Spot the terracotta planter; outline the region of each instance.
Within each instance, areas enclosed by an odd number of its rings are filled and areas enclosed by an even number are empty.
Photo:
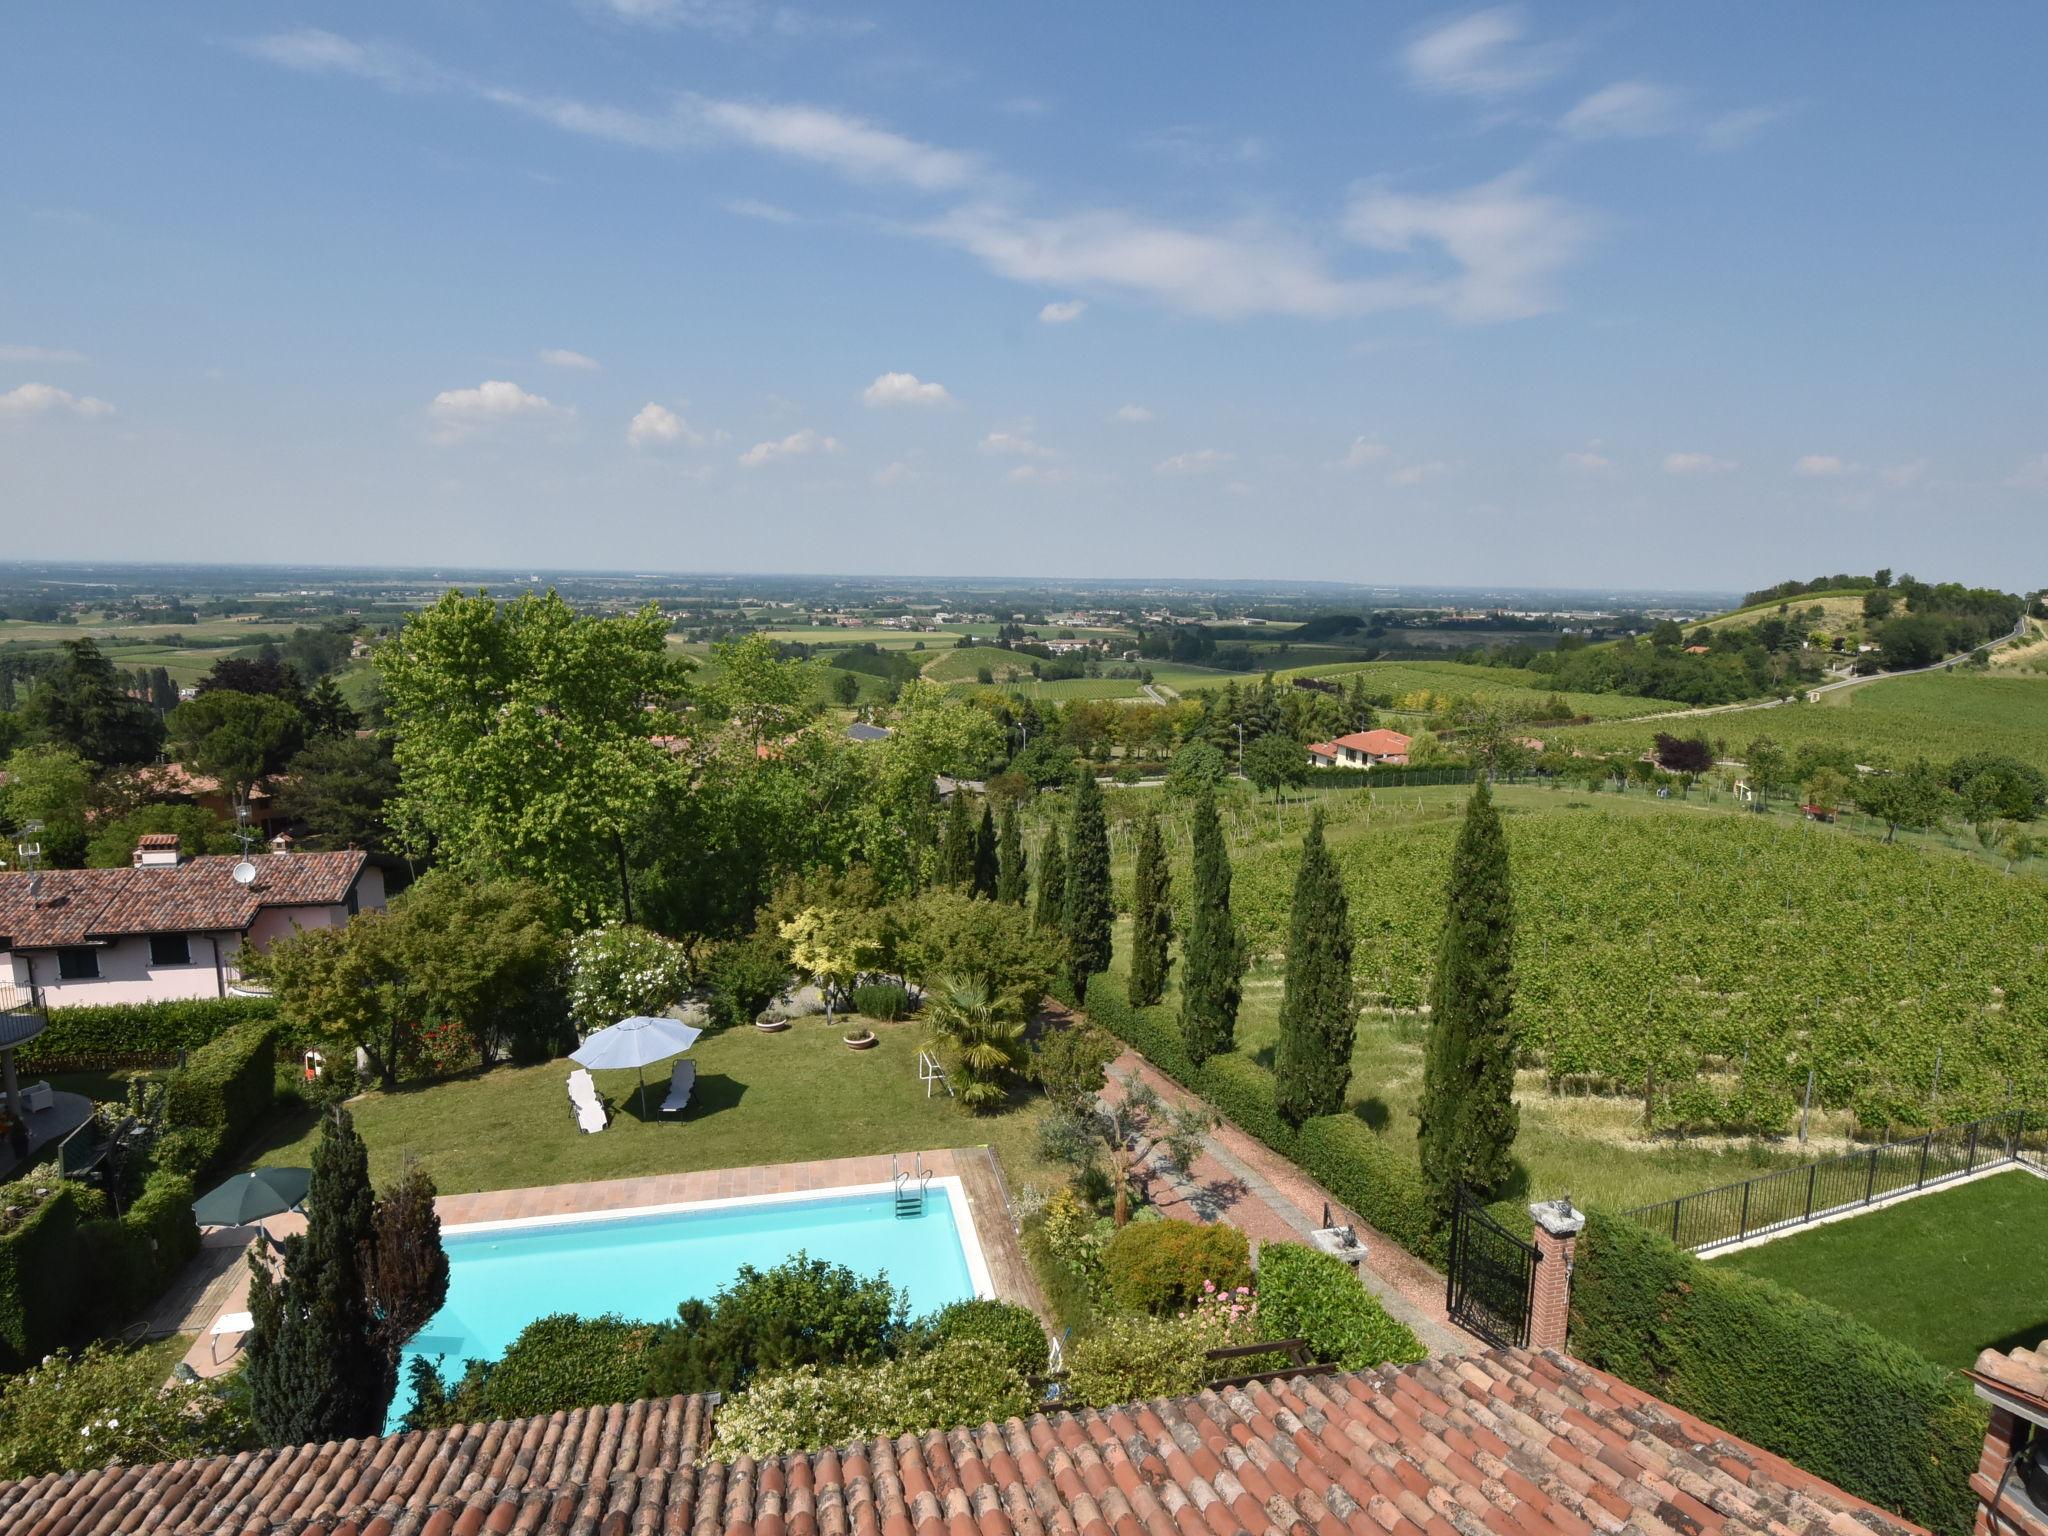
[[[754,1028],[764,1033],[777,1033],[786,1031],[790,1026],[790,1022],[786,1019],[764,1021],[756,1021]]]
[[[857,1035],[848,1035],[842,1036],[843,1043],[849,1048],[855,1050],[869,1050],[878,1044],[878,1039],[870,1030]]]

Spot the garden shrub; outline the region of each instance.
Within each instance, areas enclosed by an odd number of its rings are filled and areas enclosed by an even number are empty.
[[[1121,1309],[1159,1314],[1181,1311],[1197,1302],[1206,1289],[1233,1290],[1250,1282],[1248,1241],[1241,1229],[1221,1224],[1206,1225],[1180,1220],[1135,1222],[1115,1232],[1104,1249],[1103,1264],[1109,1295]]]
[[[689,985],[688,952],[682,944],[635,925],[613,922],[579,935],[570,942],[570,1012],[578,1028],[587,1034],[637,1015],[658,1015],[676,1003]]]
[[[1203,1387],[1208,1375],[1207,1349],[1212,1347],[1208,1333],[1178,1319],[1131,1315],[1105,1319],[1095,1330],[1075,1340],[1065,1352],[1067,1398],[1077,1405],[1105,1406],[1154,1398],[1192,1395]]]
[[[913,1323],[903,1345],[907,1353],[935,1348],[949,1341],[966,1338],[984,1340],[997,1346],[1014,1369],[1027,1378],[1045,1374],[1048,1361],[1048,1341],[1043,1327],[1035,1313],[1020,1304],[993,1299],[979,1298],[957,1301]]]
[[[1092,1322],[1094,1308],[1093,1289],[1090,1281],[1073,1270],[1056,1255],[1047,1237],[1044,1212],[1026,1215],[1020,1224],[1020,1240],[1036,1274],[1053,1315],[1062,1327],[1077,1332],[1085,1330]]]
[[[1040,1228],[1047,1249],[1056,1263],[1079,1279],[1091,1293],[1099,1288],[1103,1279],[1103,1262],[1107,1225],[1071,1186],[1050,1196],[1042,1213]]]
[[[85,1248],[78,1235],[81,1224],[105,1212],[105,1196],[85,1185],[33,1178],[0,1187],[0,1286],[0,1368],[17,1369],[59,1346],[69,1335],[87,1300],[81,1270]]]
[[[558,1312],[529,1323],[497,1362],[467,1360],[461,1377],[450,1389],[435,1364],[417,1358],[410,1369],[415,1401],[404,1422],[407,1430],[505,1418],[518,1418],[631,1400],[641,1396],[645,1352],[655,1328],[611,1313],[592,1318]]]
[[[257,1020],[239,1024],[190,1054],[184,1066],[171,1075],[165,1085],[164,1116],[166,1127],[193,1131],[197,1142],[213,1138],[204,1161],[237,1148],[252,1133],[272,1105],[276,1092],[275,1071],[278,1031],[274,1022]]]
[[[161,1168],[150,1175],[141,1192],[119,1218],[87,1220],[79,1227],[79,1241],[83,1252],[82,1277],[88,1289],[81,1305],[81,1319],[103,1327],[129,1318],[152,1302],[200,1247],[200,1232],[191,1209],[196,1190],[189,1176]]]
[[[1271,1241],[1260,1248],[1256,1292],[1261,1336],[1269,1338],[1305,1338],[1317,1363],[1336,1363],[1348,1369],[1367,1369],[1384,1363],[1420,1361],[1427,1353],[1411,1330],[1391,1316],[1345,1261],[1304,1245]]]
[[[1652,1232],[1596,1212],[1575,1250],[1570,1340],[1578,1358],[1793,1462],[1860,1498],[1948,1536],[1964,1536],[1971,1528],[1977,1504],[1967,1484],[1980,1453],[1988,1416],[1959,1378],[1910,1349],[1816,1301],[1740,1271],[1702,1262]]]
[[[705,975],[711,993],[710,1010],[713,1021],[719,1026],[736,1027],[750,1024],[787,986],[790,975],[789,959],[782,944],[771,935],[756,935],[719,945],[706,960]]]
[[[1105,1084],[1107,1067],[1121,1052],[1123,1044],[1108,1032],[1083,1021],[1045,1030],[1032,1048],[1030,1074],[1055,1104],[1064,1107],[1091,1104]]]
[[[947,1340],[932,1349],[873,1366],[803,1367],[761,1376],[746,1391],[722,1404],[717,1415],[716,1453],[723,1457],[759,1456],[1007,1419],[1030,1411],[1037,1397],[1000,1346],[986,1339],[966,1337]]]
[[[910,997],[907,989],[898,983],[884,982],[858,985],[852,990],[851,1000],[854,1011],[872,1020],[890,1022],[905,1018],[910,1011]]]
[[[152,1351],[131,1352],[96,1343],[77,1356],[58,1353],[0,1383],[0,1479],[30,1478],[62,1471],[99,1467],[116,1460],[135,1464],[221,1454],[253,1445],[253,1428],[220,1383],[164,1384],[162,1359]]]
[[[18,1050],[17,1066],[25,1072],[46,1072],[59,1062],[82,1067],[127,1064],[139,1057],[166,1061],[207,1044],[238,1025],[275,1020],[278,1014],[277,1000],[265,997],[227,997],[62,1007],[50,1010],[44,1033]]]
[[[893,1352],[906,1328],[907,1298],[883,1273],[863,1278],[847,1267],[799,1253],[768,1271],[744,1264],[733,1281],[709,1300],[693,1299],[680,1304],[676,1321],[662,1327],[646,1352],[644,1390],[653,1395],[712,1391],[731,1392],[746,1385],[757,1373],[809,1364],[861,1364],[877,1362]]]

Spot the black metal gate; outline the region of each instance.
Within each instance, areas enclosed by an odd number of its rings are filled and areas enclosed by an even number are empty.
[[[1541,1255],[1535,1247],[1504,1228],[1461,1188],[1453,1221],[1448,1269],[1447,1310],[1452,1321],[1495,1346],[1523,1346],[1528,1340],[1536,1271]]]

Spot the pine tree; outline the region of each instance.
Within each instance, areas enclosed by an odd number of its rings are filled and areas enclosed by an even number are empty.
[[[1005,801],[1000,819],[997,846],[998,873],[995,898],[1000,902],[1021,906],[1025,902],[1028,886],[1027,858],[1023,847],[1020,824],[1015,800]]]
[[[1112,922],[1110,860],[1105,813],[1100,787],[1092,771],[1085,766],[1077,772],[1066,847],[1067,865],[1061,927],[1067,943],[1068,974],[1076,1003],[1083,1002],[1089,978],[1107,970],[1111,958]]]
[[[992,900],[996,898],[999,875],[998,836],[992,809],[985,800],[973,845],[971,869],[972,895]]]
[[[940,842],[937,882],[945,886],[960,887],[970,885],[973,875],[974,829],[966,792],[956,787],[949,802]]]
[[[245,1344],[250,1413],[266,1444],[283,1445],[346,1439],[380,1432],[395,1386],[395,1358],[380,1351],[364,1265],[372,1243],[374,1202],[365,1147],[345,1108],[331,1109],[312,1159],[312,1176],[305,1203],[307,1231],[285,1239],[282,1280],[273,1279],[260,1251],[251,1255],[250,1309],[254,1324]]]
[[[1135,857],[1133,895],[1133,930],[1128,995],[1133,1007],[1154,1006],[1163,996],[1169,966],[1172,931],[1171,874],[1156,816],[1148,812],[1141,821]]]
[[[1192,896],[1189,926],[1183,945],[1182,1003],[1180,1025],[1185,1047],[1196,1064],[1232,1049],[1245,965],[1244,941],[1231,909],[1232,869],[1212,792],[1205,787],[1195,796],[1192,809]]]
[[[1311,1117],[1341,1112],[1349,1080],[1357,1011],[1351,966],[1353,941],[1340,871],[1324,840],[1322,811],[1313,809],[1294,888],[1275,1078],[1276,1109],[1294,1127]]]
[[[406,1343],[441,1309],[447,1298],[449,1267],[435,1207],[436,1188],[425,1167],[409,1158],[398,1180],[376,1199],[373,1211],[374,1233],[368,1287],[374,1321],[373,1342],[395,1385],[400,1357]]]
[[[1519,1118],[1513,1095],[1517,1043],[1512,1017],[1515,984],[1511,953],[1515,925],[1506,839],[1486,779],[1474,789],[1451,861],[1445,916],[1435,959],[1418,1130],[1421,1166],[1434,1209],[1442,1221],[1451,1217],[1461,1181],[1483,1195],[1499,1190],[1507,1178]]]
[[[1061,927],[1065,899],[1066,877],[1060,830],[1056,826],[1049,830],[1039,857],[1039,872],[1033,923],[1040,929],[1057,932]]]

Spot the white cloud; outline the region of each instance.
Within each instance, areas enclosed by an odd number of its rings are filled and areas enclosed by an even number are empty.
[[[1722,459],[1707,453],[1694,451],[1685,451],[1668,454],[1663,462],[1663,469],[1668,474],[1686,476],[1713,474],[1731,471],[1737,467],[1733,461]]]
[[[727,201],[723,205],[727,211],[739,216],[776,224],[790,225],[802,222],[800,216],[776,204],[752,198],[741,198]]]
[[[24,417],[60,410],[89,420],[114,414],[114,407],[106,401],[90,396],[81,396],[55,386],[30,381],[0,395],[0,417]]]
[[[876,471],[872,477],[872,481],[876,486],[886,488],[908,483],[918,478],[918,473],[914,466],[905,460],[895,460]]]
[[[871,124],[864,119],[809,105],[748,103],[689,98],[704,122],[727,137],[792,158],[830,167],[857,180],[898,181],[929,192],[959,187],[976,175],[980,167],[973,156],[928,145]]]
[[[1155,464],[1155,473],[1163,475],[1181,475],[1210,473],[1233,461],[1235,456],[1230,453],[1208,448],[1204,448],[1171,456]]]
[[[1797,459],[1792,467],[1793,474],[1807,478],[1823,478],[1838,477],[1850,472],[1854,467],[1837,456],[1824,454],[1807,454]]]
[[[2028,491],[2048,490],[2048,452],[2025,462],[2012,474],[2003,481],[2004,487]],[[4,403],[4,397],[0,397],[0,403]]]
[[[1033,464],[1023,464],[1011,468],[1005,477],[1013,484],[1062,484],[1070,478],[1070,472],[1062,467]]]
[[[49,365],[80,364],[87,362],[85,355],[75,350],[22,344],[0,344],[0,362]]]
[[[1443,460],[1432,460],[1402,466],[1387,475],[1387,484],[1394,486],[1415,486],[1448,473],[1449,465]]]
[[[940,383],[920,380],[916,375],[906,372],[888,372],[877,377],[862,393],[863,402],[872,409],[906,405],[927,407],[951,405],[955,403],[948,390]]]
[[[1376,439],[1361,435],[1354,438],[1344,456],[1338,463],[1338,467],[1348,470],[1355,470],[1384,462],[1391,454],[1391,449]]]
[[[1400,56],[1411,83],[1427,91],[1487,98],[1511,95],[1549,79],[1563,63],[1559,48],[1525,43],[1526,24],[1520,6],[1501,6],[1471,14],[1413,36]]]
[[[449,77],[405,49],[382,43],[361,43],[322,29],[309,27],[241,41],[236,45],[243,53],[300,73],[345,75],[370,80],[393,90],[424,90],[446,84]]]
[[[1679,100],[1675,92],[1661,85],[1643,81],[1623,81],[1601,88],[1584,98],[1566,113],[1560,125],[1566,134],[1582,140],[1653,137],[1673,131],[1679,123]]]
[[[820,15],[788,6],[759,3],[755,0],[584,0],[585,8],[629,24],[658,29],[687,28],[733,39],[763,31],[787,38],[842,37],[858,35],[872,30],[875,24],[868,18]]]
[[[1268,146],[1255,136],[1231,136],[1193,125],[1176,125],[1141,135],[1137,142],[1139,149],[1166,155],[1192,168],[1201,169],[1258,164],[1268,156]]]
[[[1139,424],[1148,423],[1156,419],[1153,411],[1144,405],[1133,403],[1128,403],[1115,410],[1112,420],[1126,424]]]
[[[1080,318],[1087,308],[1087,303],[1080,298],[1046,303],[1037,316],[1042,323],[1053,324],[1063,324],[1070,323]]]
[[[1379,251],[1410,252],[1419,245],[1437,248],[1457,270],[1446,277],[1410,279],[1410,302],[1430,304],[1463,321],[1518,319],[1553,308],[1552,281],[1592,236],[1593,219],[1563,199],[1530,190],[1522,176],[1510,175],[1463,191],[1431,195],[1403,194],[1372,184],[1358,190],[1344,222],[1349,237]]]
[[[537,354],[540,360],[549,365],[572,370],[591,371],[600,370],[602,365],[595,359],[576,351],[558,348],[543,349]]]
[[[1902,488],[1920,483],[1924,478],[1929,467],[1929,459],[1921,458],[1880,469],[1880,477],[1889,485]]]
[[[1613,469],[1613,460],[1591,449],[1567,451],[1561,458],[1561,467],[1595,475]]]
[[[1715,151],[1728,151],[1742,147],[1753,140],[1772,124],[1787,115],[1788,108],[1780,106],[1753,106],[1724,113],[1708,121],[1701,130],[1700,139],[1705,148]]]
[[[456,442],[495,423],[528,417],[543,417],[572,414],[542,396],[525,390],[512,381],[490,380],[472,388],[448,390],[436,395],[427,410],[435,424],[434,439],[444,444]]]
[[[687,446],[701,446],[706,440],[705,435],[693,427],[681,416],[656,402],[648,402],[633,417],[627,429],[628,443],[635,447],[652,447],[680,443]]]
[[[991,431],[980,441],[979,450],[986,454],[1011,457],[1048,458],[1054,457],[1054,452],[1036,441],[1032,435],[1032,428],[1027,424],[1014,431],[1002,429]]]
[[[747,469],[760,467],[776,459],[839,451],[842,445],[837,439],[823,435],[810,428],[803,428],[780,439],[759,442],[738,456],[738,463]]]

